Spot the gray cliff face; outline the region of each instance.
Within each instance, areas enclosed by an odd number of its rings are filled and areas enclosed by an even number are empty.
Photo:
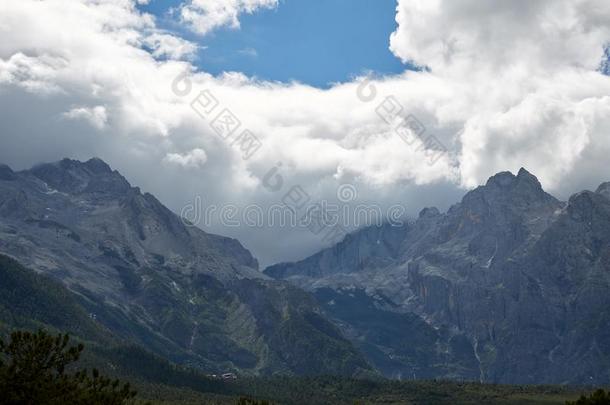
[[[211,372],[236,371],[252,374],[269,374],[277,372],[292,374],[334,373],[350,375],[371,369],[365,360],[331,323],[320,316],[321,310],[311,296],[285,283],[273,280],[259,272],[257,261],[237,240],[207,233],[185,222],[165,207],[154,197],[130,185],[125,178],[98,158],[83,162],[66,159],[56,163],[39,165],[32,169],[16,173],[6,166],[0,166],[0,253],[11,256],[27,267],[57,279],[78,295],[94,320],[101,323],[122,339],[130,340],[174,361],[195,366]],[[316,344],[320,350],[313,355],[308,352],[308,344]],[[335,356],[326,356],[332,350]]]
[[[600,194],[606,197],[606,198],[610,198],[610,182],[605,182],[600,185],[596,191],[597,194]]]
[[[13,181],[3,181],[0,208],[4,226],[9,232],[1,241],[7,252],[23,252],[16,256],[26,265],[52,273],[59,272],[64,281],[77,283],[100,293],[114,296],[118,300],[124,298],[118,285],[109,284],[107,280],[115,278],[116,266],[154,267],[160,265],[181,274],[207,273],[223,279],[258,274],[256,260],[236,240],[208,234],[195,227],[189,227],[150,194],[142,194],[138,188],[132,187],[117,171],[112,171],[102,160],[94,159],[84,163],[66,159],[57,163],[40,165],[31,170],[19,173]],[[94,267],[84,275],[83,267]]]
[[[358,242],[358,263],[373,263],[369,265],[347,265],[336,271],[327,270],[324,263],[353,263],[348,257],[353,251],[348,240],[298,263],[276,265],[266,270],[266,274],[288,280],[315,293],[325,310],[366,354],[369,360],[387,375],[409,377],[419,372],[432,377],[462,378],[504,383],[606,383],[610,378],[610,371],[605,365],[610,359],[610,220],[609,183],[605,183],[594,193],[585,191],[574,195],[568,203],[561,202],[543,191],[537,179],[522,168],[517,175],[506,172],[495,175],[484,185],[468,193],[444,215],[433,208],[424,209],[416,221],[393,232],[384,232],[383,245],[400,246],[381,260],[374,254],[377,241],[367,247],[361,235],[374,234],[372,229],[361,230],[350,237]],[[379,338],[379,331],[387,329],[388,322],[381,325],[375,319],[412,316],[418,320],[392,330],[390,335]],[[436,332],[428,340],[411,341],[407,331],[417,324],[420,331],[427,327]],[[405,345],[418,347],[426,355],[416,359],[403,353]],[[375,316],[368,316],[366,310],[349,312],[355,301],[375,312]],[[445,368],[433,368],[442,359]]]
[[[271,266],[265,270],[266,274],[276,278],[283,278],[295,276],[321,277],[336,274],[357,272],[362,269],[382,267],[392,263],[400,253],[400,248],[405,232],[404,227],[383,226],[367,228],[355,233],[346,236],[344,240],[334,247],[322,251],[296,264],[289,263]]]

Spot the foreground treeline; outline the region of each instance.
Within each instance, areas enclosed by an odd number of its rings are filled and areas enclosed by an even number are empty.
[[[118,405],[125,404],[136,396],[136,392],[130,389],[129,383],[124,383],[101,376],[97,370],[73,370],[69,367],[78,360],[84,348],[82,344],[69,345],[69,335],[58,335],[54,337],[43,331],[35,333],[17,331],[11,334],[9,342],[0,339],[0,404],[31,404]]]
[[[593,393],[589,396],[583,395],[576,401],[571,402],[571,401],[566,402],[566,405],[606,405],[610,404],[610,392],[607,392],[602,389],[599,389]]]
[[[16,331],[5,340],[0,340],[0,404],[22,405],[55,404],[95,405],[152,404],[220,404],[259,405],[282,404],[473,404],[558,404],[581,405],[610,405],[610,396],[603,389],[577,399],[581,393],[574,389],[552,386],[523,387],[450,382],[424,381],[399,382],[381,379],[371,380],[331,377],[291,377],[245,378],[229,382],[210,380],[197,372],[172,365],[142,351],[118,351],[112,356],[105,357],[106,364],[114,365],[104,371],[113,374],[113,370],[139,390],[138,394],[128,382],[121,382],[115,376],[107,377],[96,369],[86,370],[79,360],[84,349],[84,345],[72,343],[67,335],[52,335],[43,331],[34,332]],[[123,370],[132,370],[126,377],[114,364],[129,364]]]

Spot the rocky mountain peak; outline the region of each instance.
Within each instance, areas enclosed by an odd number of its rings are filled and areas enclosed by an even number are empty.
[[[109,165],[100,158],[92,158],[84,162],[77,160],[65,158],[58,162],[36,166],[42,168],[50,166],[55,166],[60,169],[66,171],[82,171],[87,173],[91,176],[108,174],[112,174],[113,172]]]
[[[604,182],[597,188],[596,193],[605,196],[605,197],[610,199],[610,182]]]
[[[427,218],[431,218],[436,217],[440,215],[440,211],[435,207],[427,207],[423,209],[420,212],[418,217],[421,219]]]
[[[119,194],[127,191],[132,187],[125,178],[116,171],[112,170],[109,165],[99,158],[94,158],[84,162],[66,158],[58,162],[38,165],[27,172],[33,175],[46,183],[48,187],[64,192],[76,194],[87,192]]]
[[[10,181],[15,179],[16,178],[15,174],[9,166],[4,164],[0,164],[0,180]]]
[[[503,171],[496,174],[490,177],[486,183],[485,187],[493,187],[506,188],[512,186],[517,178],[511,172],[507,171]]]
[[[537,184],[539,186],[541,185],[540,184],[536,176],[535,176],[524,168],[522,166],[518,172],[517,177],[517,178],[526,181]]]
[[[537,177],[532,174],[522,167],[517,174],[515,183],[513,189],[517,194],[526,195],[526,194],[534,198],[544,200],[555,199],[548,194],[543,190],[542,186]]]
[[[536,177],[525,169],[521,168],[516,176],[509,171],[501,172],[489,178],[485,185],[477,188],[466,194],[462,201],[466,206],[476,211],[477,207],[485,210],[489,207],[498,207],[507,205],[519,210],[532,205],[545,205],[547,204],[556,205],[560,202],[544,191],[540,183]]]
[[[542,187],[536,176],[535,176],[525,169],[521,168],[516,176],[508,171],[501,172],[489,178],[485,186],[489,188],[497,188],[509,190],[513,190],[517,189],[533,191],[537,192],[542,191]]]
[[[108,173],[112,173],[112,170],[108,164],[101,159],[99,158],[93,158],[82,164],[85,167],[93,173],[100,174],[105,173],[110,174]]]
[[[608,208],[609,206],[607,190],[602,189],[601,192],[582,191],[571,196],[568,203],[567,210],[571,218],[587,222],[597,222],[597,219],[601,212],[603,216],[608,216]]]

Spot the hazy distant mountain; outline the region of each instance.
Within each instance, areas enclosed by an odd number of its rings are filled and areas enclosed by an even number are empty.
[[[515,383],[579,383],[606,384],[610,379],[610,225],[610,183],[603,183],[596,192],[585,191],[575,194],[566,204],[544,192],[536,178],[522,168],[517,175],[505,172],[492,176],[486,184],[466,194],[462,201],[441,214],[435,207],[422,210],[417,220],[402,227],[385,226],[364,229],[349,236],[339,244],[299,262],[275,265],[266,269],[264,273],[279,279],[285,279],[314,293],[326,311],[375,366],[388,376],[473,378],[488,382]]]
[[[275,281],[258,272],[257,260],[236,240],[206,233],[196,227],[188,226],[150,194],[144,194],[100,159],[83,162],[66,159],[56,163],[39,165],[30,170],[14,172],[7,166],[0,166],[0,252],[16,259],[25,266],[58,280],[75,294],[91,320],[122,339],[134,342],[176,362],[193,365],[209,372],[234,371],[255,374],[336,374],[351,375],[371,369],[362,356],[331,322],[326,321],[313,297],[288,283]]]

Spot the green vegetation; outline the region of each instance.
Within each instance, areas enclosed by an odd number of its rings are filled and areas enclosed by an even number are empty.
[[[509,386],[443,381],[394,381],[377,378],[361,379],[332,376],[295,377],[279,376],[260,378],[240,376],[235,382],[207,378],[204,372],[177,365],[109,332],[103,325],[90,317],[80,297],[74,294],[58,283],[24,268],[14,261],[0,255],[0,336],[6,339],[1,348],[0,404],[112,404],[149,402],[154,405],[190,405],[213,404],[227,405],[316,404],[431,404],[530,404],[561,405],[569,401],[577,401],[583,390],[554,386]],[[42,387],[46,393],[70,391],[75,397],[55,402],[38,397],[33,403],[17,396],[26,393],[36,393]],[[14,333],[15,330],[36,330],[42,328],[54,332],[70,332],[74,340],[88,348],[81,352],[82,346],[69,347],[63,335],[59,340],[47,334],[24,332]],[[110,378],[128,382],[139,392],[135,398],[131,398],[131,390],[122,384],[114,385]],[[32,368],[41,358],[52,366],[35,372],[31,378]],[[290,337],[295,326],[289,322],[280,331]],[[98,369],[97,373],[85,373],[85,369]],[[597,402],[573,402],[577,404],[597,404]],[[303,350],[317,350],[311,346],[304,346]],[[14,361],[21,365],[9,370]],[[18,370],[29,370],[29,374],[17,373]],[[317,319],[310,319],[310,324],[317,325]],[[46,358],[33,353],[47,353]],[[94,402],[103,396],[105,402]]]
[[[195,388],[184,387],[179,388],[147,383],[137,386],[142,398],[150,401],[155,405],[182,405],[211,404],[234,405],[238,403],[240,397],[273,404],[320,405],[324,404],[355,405],[391,404],[460,405],[473,404],[523,405],[564,405],[566,401],[578,398],[580,392],[575,389],[552,386],[506,386],[470,383],[460,383],[444,381],[414,381],[404,382],[384,380],[374,381],[327,376],[305,378],[293,377],[253,378],[224,383],[222,388],[215,392],[202,392]]]
[[[463,383],[444,381],[393,381],[384,379],[370,380],[347,378],[339,378],[332,376],[302,378],[288,377],[276,377],[265,379],[248,379],[239,381],[230,388],[236,392],[258,398],[265,398],[277,403],[286,404],[376,404],[515,404],[563,404],[565,400],[576,397],[567,388],[547,386],[527,387],[493,385],[473,383]]]
[[[5,337],[12,330],[17,328],[22,329],[36,330],[41,328],[66,332],[84,339],[101,342],[108,342],[111,338],[110,332],[92,320],[86,310],[79,301],[77,296],[58,282],[21,266],[18,262],[4,255],[0,255],[0,330]]]
[[[238,400],[237,405],[270,405],[272,404],[268,401],[264,401],[266,400],[259,401],[248,398],[243,397]]]
[[[101,365],[105,374],[131,382],[141,392],[135,400],[146,401],[156,405],[235,404],[259,405],[282,404],[445,404],[561,404],[578,397],[579,393],[566,387],[546,386],[524,387],[438,381],[392,381],[383,379],[369,380],[330,376],[308,377],[293,377],[281,376],[265,378],[240,378],[236,381],[225,381],[210,379],[197,371],[178,366],[136,347],[102,348],[94,345],[85,358],[86,363]],[[42,393],[72,392],[71,402],[37,400],[32,402],[14,400],[7,394],[4,404],[54,403],[121,404],[133,396],[128,388],[101,376],[97,371],[92,374],[76,370],[71,374],[65,372],[81,353],[82,345],[68,348],[66,336],[53,338],[44,333],[14,332],[10,344],[2,344],[3,357],[15,359],[11,364],[3,360],[0,392],[34,392],[30,386],[43,387]],[[14,370],[32,370],[18,378],[5,377],[12,363]],[[105,402],[94,402],[103,394]],[[44,364],[52,366],[39,367],[31,364]]]
[[[67,368],[78,360],[83,349],[83,344],[68,347],[69,335],[58,335],[54,337],[41,330],[35,333],[17,331],[11,334],[10,342],[6,343],[0,339],[0,389],[1,395],[0,404],[23,405],[35,404],[120,405],[135,397],[136,392],[131,390],[128,383],[122,384],[117,380],[112,380],[103,376],[94,368],[90,375],[86,369],[67,373]]]
[[[589,396],[582,395],[577,401],[571,402],[566,402],[566,405],[610,405],[610,393],[605,392],[603,389],[599,389]]]

